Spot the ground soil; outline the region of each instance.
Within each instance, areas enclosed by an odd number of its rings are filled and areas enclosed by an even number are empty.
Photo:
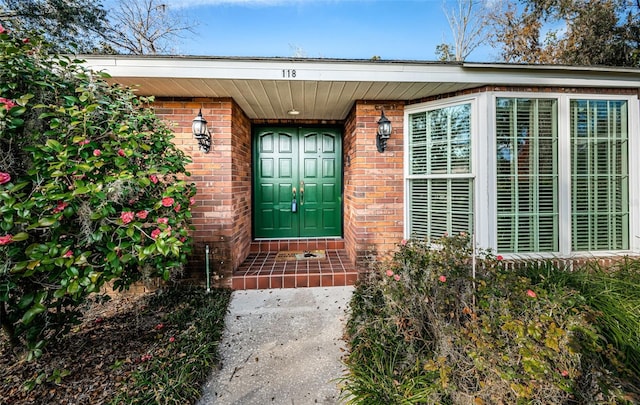
[[[152,346],[160,322],[164,314],[149,310],[145,294],[128,295],[118,295],[105,304],[94,303],[85,314],[82,322],[56,344],[49,345],[42,357],[35,361],[29,362],[24,359],[24,354],[16,354],[9,346],[4,336],[0,338],[0,405],[35,404],[88,404],[95,405],[109,403],[125,387],[124,383],[135,369],[140,367]],[[30,391],[24,387],[29,381],[33,387]],[[64,376],[56,379],[59,374]]]

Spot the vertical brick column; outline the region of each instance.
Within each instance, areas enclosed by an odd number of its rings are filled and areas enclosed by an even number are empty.
[[[173,127],[175,137],[173,142],[191,158],[192,162],[187,168],[191,175],[187,180],[195,183],[197,188],[196,203],[192,208],[194,230],[192,234],[194,239],[194,251],[187,268],[188,277],[205,279],[205,259],[206,245],[210,250],[210,273],[222,276],[221,285],[230,286],[232,273],[248,254],[251,238],[251,193],[250,164],[251,160],[250,123],[243,111],[230,99],[212,99],[208,98],[186,99],[156,99],[154,106],[157,115]],[[191,130],[192,121],[201,109],[212,135],[212,147],[209,153],[201,152]]]
[[[404,104],[400,102],[370,101],[358,101],[351,112],[345,125],[344,154],[344,224],[345,244],[350,257],[359,269],[366,269],[372,261],[382,260],[391,254],[403,237],[403,155],[403,124]],[[392,123],[393,130],[384,153],[378,153],[376,146],[377,122],[381,115],[381,108]]]

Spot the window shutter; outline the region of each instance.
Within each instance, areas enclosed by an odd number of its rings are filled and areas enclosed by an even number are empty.
[[[410,125],[409,148],[410,157],[409,202],[409,225],[411,236],[430,239],[441,237],[444,233],[455,234],[462,232],[472,233],[473,229],[473,177],[471,171],[470,118],[471,104],[462,104],[424,112],[411,114],[409,118]]]
[[[551,99],[498,98],[496,103],[497,215],[498,251],[504,253],[533,252],[555,252],[559,250],[558,219],[557,118],[557,100]]]
[[[572,250],[579,251],[612,250],[625,250],[629,248],[628,136],[627,109],[627,101],[595,100],[571,100],[570,106],[571,116],[571,148]]]

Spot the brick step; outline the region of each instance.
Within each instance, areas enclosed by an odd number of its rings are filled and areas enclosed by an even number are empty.
[[[232,288],[237,290],[254,289],[289,288],[345,286],[355,284],[358,278],[358,272],[350,262],[344,249],[319,248],[325,251],[325,258],[293,260],[280,260],[276,258],[277,251],[264,251],[251,253],[242,265],[234,273],[232,279]],[[309,245],[292,249],[289,244],[287,250],[318,250],[313,245]]]
[[[345,248],[344,238],[311,238],[309,239],[273,239],[252,241],[250,248],[250,252],[254,253],[259,252],[299,251],[300,250],[317,250],[336,249],[341,250]]]

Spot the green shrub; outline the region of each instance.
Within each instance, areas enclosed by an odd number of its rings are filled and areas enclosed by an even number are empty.
[[[15,346],[27,345],[32,355],[39,356],[47,338],[67,329],[77,317],[79,304],[111,280],[116,288],[126,288],[133,282],[146,278],[161,277],[167,280],[180,272],[190,250],[190,207],[196,188],[185,181],[188,158],[171,142],[172,132],[148,107],[149,100],[136,97],[133,91],[108,84],[101,75],[91,73],[82,67],[82,61],[47,53],[50,47],[37,36],[27,39],[16,38],[0,26],[0,323]]]
[[[513,267],[489,252],[479,252],[474,260],[468,235],[460,235],[433,241],[403,241],[392,261],[381,266],[378,271],[358,284],[352,303],[352,313],[347,330],[350,341],[350,352],[345,361],[351,373],[344,379],[345,398],[355,403],[626,403],[636,377],[621,359],[633,358],[634,352],[626,345],[610,345],[603,337],[598,322],[606,308],[591,305],[594,300],[575,287],[578,272],[568,273],[549,262],[533,262]],[[637,324],[627,321],[626,331],[632,331]],[[631,304],[627,318],[637,319]],[[621,332],[623,342],[631,336]]]

